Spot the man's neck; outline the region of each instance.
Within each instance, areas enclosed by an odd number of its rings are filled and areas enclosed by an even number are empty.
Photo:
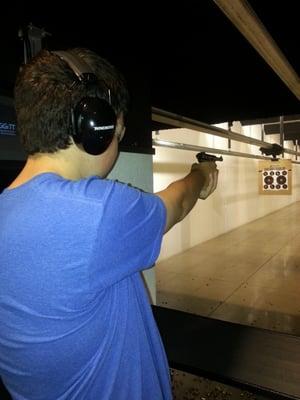
[[[66,179],[75,180],[80,179],[80,173],[74,168],[74,164],[72,165],[63,158],[55,157],[53,155],[43,154],[39,155],[29,156],[25,165],[21,172],[11,184],[9,188],[14,188],[26,182],[36,176],[40,174],[50,172],[55,173],[61,176]]]

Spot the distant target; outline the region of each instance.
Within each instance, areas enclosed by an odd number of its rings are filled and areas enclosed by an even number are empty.
[[[259,170],[261,174],[260,177],[260,194],[267,194],[269,191],[269,194],[291,194],[291,186],[292,178],[290,173],[291,167],[291,161],[287,160],[281,160],[277,163],[272,162],[270,163],[264,161],[260,162],[262,167]]]

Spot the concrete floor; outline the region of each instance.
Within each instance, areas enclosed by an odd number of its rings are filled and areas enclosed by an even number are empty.
[[[300,201],[285,208],[190,249],[157,264],[156,268],[157,288],[157,304],[165,307],[172,308],[214,318],[292,334],[300,336]],[[201,378],[192,377],[177,371],[183,384],[178,385],[174,396],[179,399],[179,387],[185,387],[188,381],[200,384]],[[205,393],[199,393],[198,399],[205,398]],[[223,398],[237,398],[236,392],[234,397],[227,396]],[[247,396],[243,391],[238,396]]]
[[[259,394],[254,394],[247,391],[243,391],[237,388],[206,379],[179,371],[175,370],[171,370],[173,396],[173,400],[269,400],[273,399]]]

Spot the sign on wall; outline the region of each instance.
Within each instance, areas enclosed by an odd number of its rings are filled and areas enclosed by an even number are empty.
[[[16,136],[16,124],[14,123],[3,121],[0,120],[0,135]]]
[[[16,118],[14,106],[13,101],[11,98],[3,96],[0,95],[0,135],[11,136],[15,136],[16,134]]]
[[[269,160],[263,161],[259,161],[259,193],[269,195],[290,195],[292,192],[292,164],[291,160],[281,159],[277,161]]]

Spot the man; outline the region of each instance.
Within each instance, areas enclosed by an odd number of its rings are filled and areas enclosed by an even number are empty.
[[[19,175],[0,196],[0,375],[14,400],[45,400],[156,400],[172,398],[167,360],[139,272],[153,265],[159,254],[163,234],[187,215],[199,198],[206,198],[216,188],[218,172],[215,163],[194,164],[190,174],[155,195],[140,191],[127,185],[105,179],[118,157],[118,144],[124,133],[124,119],[128,104],[128,94],[122,77],[109,63],[87,49],[73,49],[67,52],[51,52],[44,50],[28,64],[21,68],[15,84],[15,101],[19,133],[24,147],[28,154],[26,165]]]

